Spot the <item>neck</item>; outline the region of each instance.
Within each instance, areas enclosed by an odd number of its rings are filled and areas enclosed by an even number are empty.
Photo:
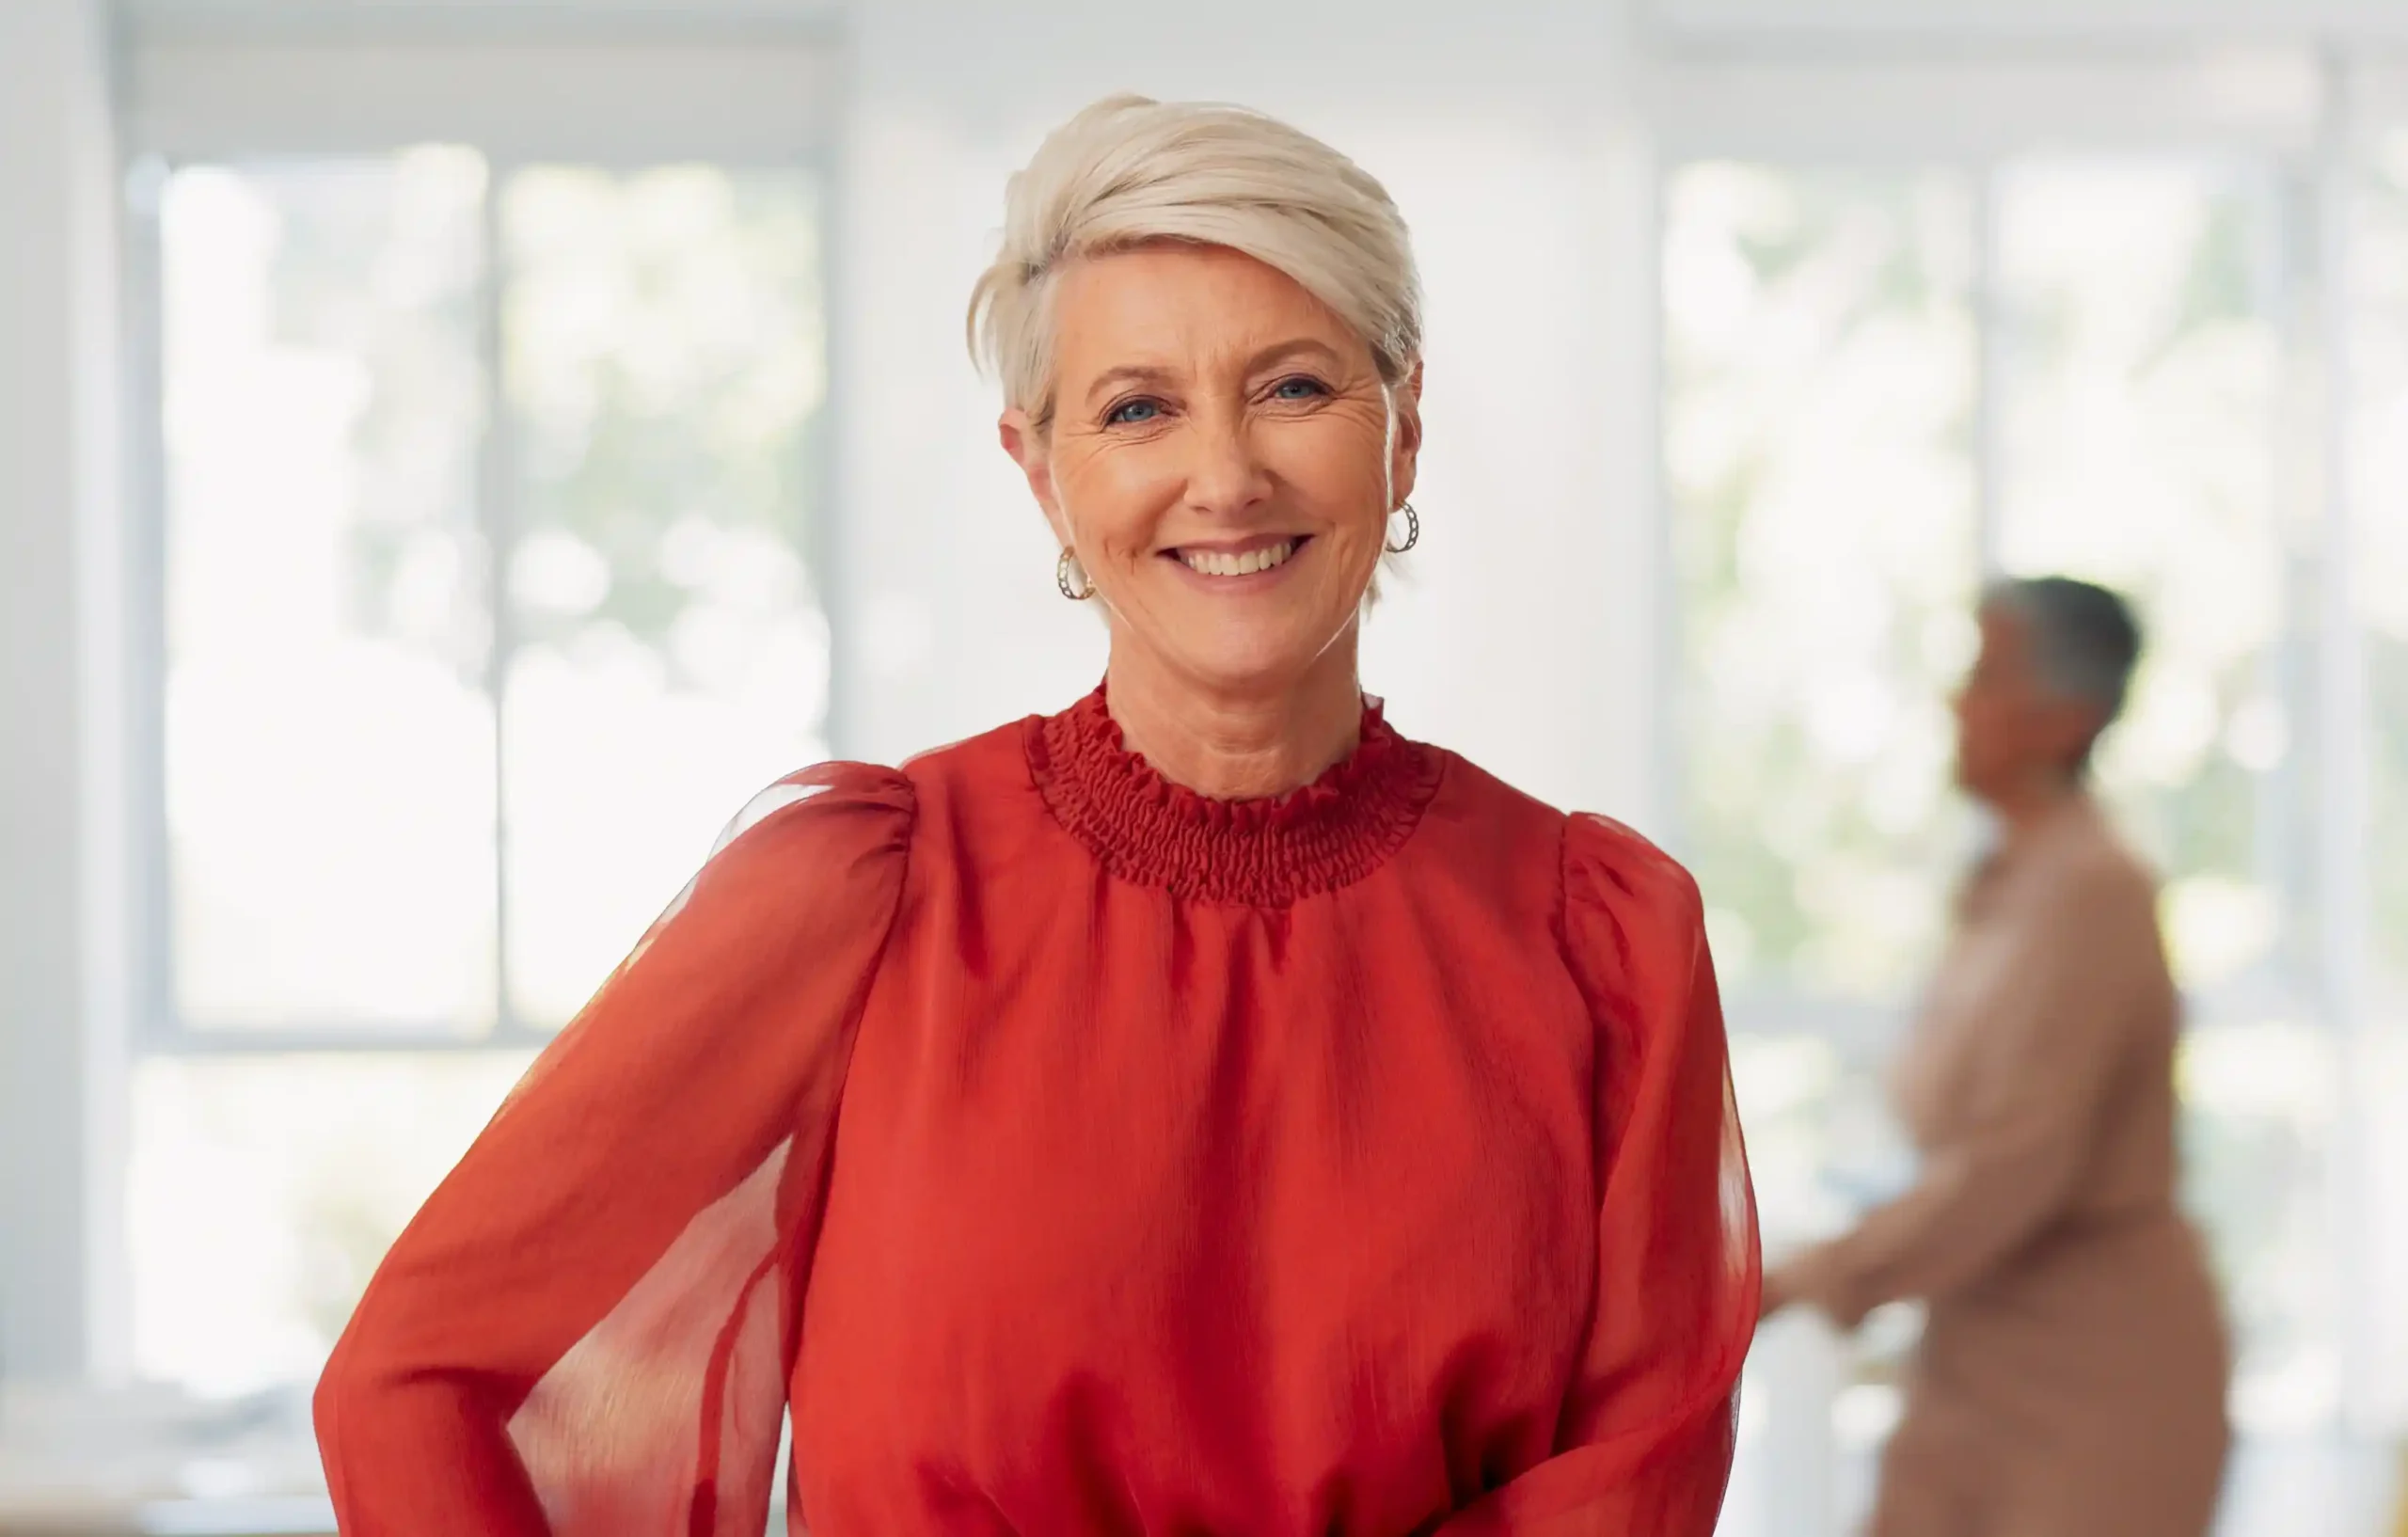
[[[2033,829],[2050,818],[2058,809],[2082,797],[2084,792],[2077,777],[2052,773],[2022,779],[1986,798],[2003,828],[2004,842],[2010,846],[2022,840]]]
[[[1107,671],[1107,705],[1127,744],[1168,781],[1212,799],[1237,800],[1275,796],[1310,783],[1351,753],[1359,737],[1363,705],[1356,671],[1354,635],[1351,632],[1318,657],[1301,678],[1279,689],[1223,692],[1201,687],[1137,648],[1114,644]]]

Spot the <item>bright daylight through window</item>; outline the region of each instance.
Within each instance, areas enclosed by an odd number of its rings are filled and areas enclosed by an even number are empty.
[[[545,164],[496,166],[472,149],[431,144],[378,156],[182,165],[155,181],[163,465],[161,1028],[135,1077],[131,1183],[136,1362],[145,1372],[217,1387],[311,1373],[389,1238],[475,1132],[544,1035],[562,1024],[696,867],[723,818],[765,782],[822,755],[829,639],[806,559],[817,473],[811,429],[824,391],[818,182],[810,172],[681,165],[619,171]]]
[[[2246,1428],[2308,1428],[2334,1412],[2341,1368],[2330,1212],[2338,1086],[2331,981],[2350,944],[2324,926],[2333,882],[2317,755],[2357,714],[2320,683],[2319,591],[2338,566],[2310,476],[2319,443],[2284,410],[2287,382],[2315,359],[2293,322],[2305,286],[2276,166],[2250,157],[2058,155],[1972,167],[1835,170],[1702,160],[1671,170],[1664,201],[1665,478],[1681,598],[1678,823],[1705,891],[1738,1038],[1734,1047],[1771,1231],[1819,1229],[1898,1178],[1897,1149],[1862,1132],[1886,1059],[1981,832],[1948,793],[1948,693],[1972,653],[1970,610],[1985,571],[2082,576],[2132,594],[2151,631],[2131,709],[2100,762],[2101,788],[2166,880],[2162,913],[2193,1023],[2182,1054],[2191,1204],[2211,1234],[2243,1343],[2236,1405]],[[2397,511],[2402,489],[2402,359],[2380,350],[2367,358],[2359,409],[2391,421],[2361,431],[2367,513],[2351,538],[2371,684],[2406,712]],[[2368,303],[2402,304],[2400,186],[2385,183],[2362,223]],[[2406,756],[2389,739],[2375,744],[2379,837],[2398,842]],[[2381,931],[2408,925],[2393,859],[2370,858]]]

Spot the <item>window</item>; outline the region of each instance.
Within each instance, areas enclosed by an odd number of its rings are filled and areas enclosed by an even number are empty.
[[[2359,1197],[2371,1212],[2408,1212],[2408,1124],[2379,1107],[2408,1103],[2408,128],[2393,127],[2372,147],[2358,185],[2347,273],[2353,303],[2346,319],[2351,417],[2345,500],[2353,544],[2347,584],[2361,657],[2366,859],[2349,872],[2364,883],[2341,885],[2336,906],[2346,918],[2354,908],[2376,939],[2364,955],[2368,974],[2348,983],[2362,996],[2366,1014],[2353,1080],[2364,1107],[2366,1175]],[[2362,1356],[2366,1380],[2389,1395],[2381,1405],[2394,1425],[2408,1421],[2408,1325],[2395,1301],[2408,1294],[2408,1224],[2368,1225],[2355,1295],[2378,1336]]]
[[[133,1085],[131,1181],[135,1360],[147,1373],[217,1386],[312,1372],[384,1247],[549,1033],[562,1024],[696,867],[723,818],[764,783],[823,755],[830,639],[812,579],[813,423],[824,389],[818,178],[805,166],[502,161],[470,147],[428,141],[379,152],[191,159],[140,177],[155,213],[161,473],[160,870],[152,1037]]]
[[[2307,1429],[2336,1409],[2339,1386],[2331,1240],[2321,1203],[2333,1132],[2331,1033],[2315,1013],[2316,846],[2293,721],[2317,708],[2302,659],[2310,648],[2317,522],[2284,515],[2282,387],[2289,365],[2277,310],[2284,234],[2273,176],[2250,161],[2095,158],[2020,161],[1999,178],[2003,452],[2002,562],[2010,573],[2063,572],[2110,584],[2134,597],[2148,624],[2147,652],[2127,718],[2101,750],[2100,787],[2163,876],[2162,923],[2191,1013],[2182,1063],[2190,1202],[2210,1235],[2243,1343],[2236,1407],[2252,1426]]]
[[[1975,351],[1968,187],[1961,174],[1815,171],[1712,162],[1681,167],[1670,180],[1666,236],[1666,477],[1683,605],[1676,736],[1683,752],[1681,825],[1709,907],[1718,963],[1735,994],[1884,1001],[1904,988],[1938,934],[1931,892],[1955,855],[1958,828],[1945,789],[1950,737],[1943,695],[1971,648],[1968,610],[1977,573],[1972,436]]]
[[[1777,69],[1740,70],[1763,119],[1671,128],[1662,197],[1663,488],[1678,608],[1671,827],[1705,890],[1768,1237],[1775,1248],[1832,1228],[1906,1176],[1899,1139],[1871,1132],[1883,1063],[1939,941],[1948,893],[1981,831],[1947,789],[1946,695],[1972,651],[1967,613],[1986,573],[2080,575],[2132,594],[2150,633],[2130,712],[2101,754],[2100,786],[2164,879],[2162,915],[2190,1018],[2180,1059],[2188,1203],[2210,1235],[2241,1335],[2234,1410],[2247,1435],[2317,1434],[2360,1405],[2404,1342],[2374,1318],[2408,1270],[2408,1230],[2397,1220],[2408,1148],[2365,1110],[2406,1083],[2400,956],[2408,956],[2408,139],[2390,130],[2360,164],[2210,132],[2083,132],[2064,120],[1957,123],[1935,149],[1855,103],[1869,158],[1853,158],[1827,122],[1809,150],[1782,151]],[[1869,1450],[1887,1427],[1884,1389],[1903,1333],[1882,1327],[1831,1383],[1782,1344],[1759,1361],[1758,1433],[1785,1417],[1821,1417],[1808,1440]],[[1778,1430],[1764,1466],[1808,1466],[1796,1435]],[[2135,108],[2103,92],[2102,115],[2129,127]]]
[[[2374,928],[2395,942],[2375,947],[2373,987],[2388,1018],[2408,1023],[2408,129],[2395,129],[2381,138],[2359,182],[2349,276],[2355,306],[2348,325],[2353,388],[2346,503],[2353,515],[2353,554],[2348,586],[2362,630],[2365,658],[2370,906]]]
[[[2280,236],[2270,180],[2248,164],[2078,159],[2019,162],[2002,174],[1997,193],[2003,307],[2001,563],[2012,574],[2060,572],[2107,583],[2131,595],[2147,620],[2147,653],[2130,712],[2102,750],[2101,784],[2166,876],[2169,939],[2188,985],[2212,988],[2302,953],[2281,923],[2308,909],[2285,863],[2296,846],[2283,802],[2291,736],[2281,662],[2294,628],[2293,563],[2277,506],[2278,393],[2285,359],[2271,298],[2281,277],[2268,266]]]
[[[1948,688],[1972,650],[1970,610],[1979,574],[1972,436],[1976,366],[1971,180],[1954,169],[1885,171],[1697,161],[1671,172],[1664,199],[1665,482],[1680,604],[1673,734],[1683,792],[1671,820],[1707,900],[1707,924],[1733,1024],[1735,1060],[1768,1240],[1825,1228],[1900,1172],[1901,1155],[1881,1111],[1878,1072],[1896,1022],[1883,1006],[1902,996],[1936,947],[1966,818],[1948,792]]]

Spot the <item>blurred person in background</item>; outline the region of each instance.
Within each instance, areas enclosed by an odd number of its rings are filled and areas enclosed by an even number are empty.
[[[1956,700],[1958,782],[1995,816],[1999,841],[1965,888],[1952,942],[1893,1077],[1894,1099],[1922,1156],[1918,1183],[1843,1236],[1779,1264],[1765,1281],[1765,1312],[1804,1302],[1851,1330],[1877,1306],[1910,1298],[1929,1304],[1900,1422],[1884,1456],[1873,1537],[2202,1537],[2211,1523],[2226,1451],[2226,1333],[2198,1238],[2178,1212],[2174,1060],[2178,1007],[2157,927],[2154,879],[2121,843],[2085,784],[2094,746],[2122,707],[2141,640],[2124,601],[2098,586],[2052,578],[2000,582],[1985,595],[1979,656]]]
[[[390,1252],[328,1365],[316,1400],[321,1446],[346,1533],[760,1533],[784,1411],[796,1449],[788,1524],[830,1537],[1610,1533],[1710,1537],[1732,1456],[1734,1386],[1758,1314],[1755,1237],[1698,895],[1685,871],[1618,823],[1560,813],[1390,726],[1357,681],[1357,634],[1384,551],[1414,544],[1421,303],[1403,222],[1381,185],[1327,146],[1251,111],[1117,98],[1058,129],[1008,187],[1002,253],[974,292],[973,338],[1005,385],[1000,432],[1060,546],[1053,571],[998,572],[1097,605],[1110,632],[1104,686],[1075,705],[888,768],[836,763],[798,773],[748,806],[689,888],[526,1079]]]

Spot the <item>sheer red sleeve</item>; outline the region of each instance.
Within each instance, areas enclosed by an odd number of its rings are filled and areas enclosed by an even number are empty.
[[[1599,817],[1575,817],[1566,834],[1564,947],[1597,1024],[1597,1186],[1600,1200],[1597,1293],[1582,1362],[1560,1420],[1556,1454],[1450,1521],[1440,1537],[1712,1537],[1733,1455],[1737,1380],[1756,1324],[1761,1271],[1752,1199],[1730,1083],[1727,1046],[1696,887],[1685,870],[1632,832]]]
[[[855,1024],[899,903],[912,809],[908,783],[891,771],[834,764],[784,781],[748,805],[695,879],[532,1070],[395,1244],[341,1338],[316,1392],[317,1432],[341,1529],[347,1534],[689,1532],[758,1534],[764,1528],[800,1301],[824,1187],[824,1167]]]

